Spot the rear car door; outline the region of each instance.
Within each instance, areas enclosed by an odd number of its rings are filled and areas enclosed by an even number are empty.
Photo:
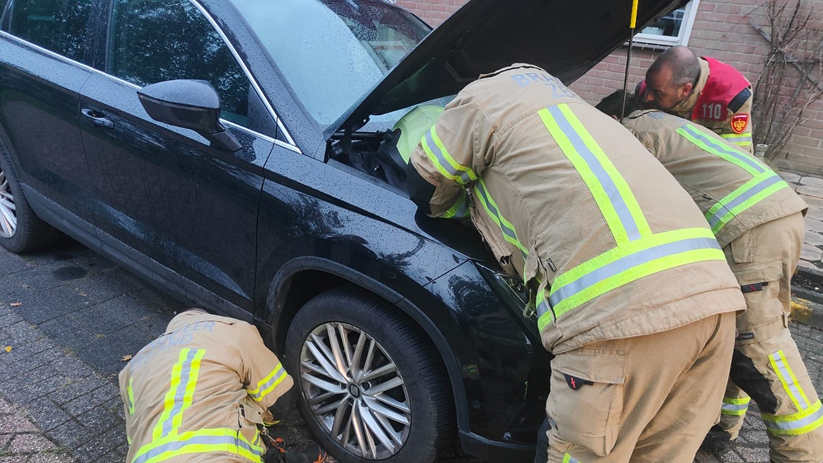
[[[104,72],[93,75],[81,91],[81,110],[95,117],[84,124],[82,134],[96,191],[104,204],[98,217],[101,240],[115,250],[145,261],[145,266],[160,265],[181,278],[175,282],[192,298],[241,317],[249,314],[254,287],[257,209],[263,182],[262,168],[273,147],[275,132],[273,119],[264,108],[235,54],[200,6],[188,0],[113,0],[106,29],[107,42]],[[148,84],[176,79],[198,79],[210,82],[220,95],[223,124],[244,147],[235,153],[209,147],[209,142],[193,131],[153,121],[140,105],[135,89]]]
[[[90,32],[100,14],[100,0],[10,0],[6,5],[0,23],[0,125],[0,137],[19,164],[21,182],[35,191],[25,191],[36,210],[45,207],[58,216],[62,226],[82,230],[86,236],[93,237],[93,188],[81,140],[78,106],[78,92],[92,73],[91,67],[95,62],[95,37]]]

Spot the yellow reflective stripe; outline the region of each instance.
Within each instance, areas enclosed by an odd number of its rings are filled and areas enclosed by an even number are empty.
[[[745,170],[753,176],[756,176],[760,174],[771,170],[761,162],[740,150],[718,142],[710,136],[696,128],[693,124],[685,124],[676,130],[677,133],[706,152],[713,154]]]
[[[128,398],[129,402],[129,415],[133,415],[135,411],[135,404],[133,390],[133,378],[129,377],[129,383],[127,389]]]
[[[469,216],[469,203],[468,196],[465,190],[463,190],[458,198],[452,206],[444,213],[443,218],[465,218]]]
[[[170,416],[175,404],[174,400],[175,394],[180,382],[180,378],[182,369],[190,350],[189,348],[185,348],[180,351],[178,358],[178,361],[173,367],[170,387],[165,396],[164,403],[164,410],[158,422],[155,426],[152,434],[154,439],[160,438],[163,434],[164,423],[166,423]]]
[[[566,104],[562,104],[537,111],[539,116],[558,145],[577,171],[592,194],[618,245],[650,235],[651,231],[633,194],[623,178],[590,134]]]
[[[730,404],[740,405],[741,404],[746,404],[750,403],[751,399],[750,397],[747,397],[743,398],[723,398],[723,403]]]
[[[272,372],[267,377],[260,381],[255,389],[248,391],[248,394],[256,401],[262,401],[263,398],[277,387],[288,375],[282,367],[282,364],[278,364]]]
[[[752,145],[752,138],[751,133],[743,133],[741,134],[731,133],[729,134],[721,134],[720,136],[728,141],[728,142],[743,146]]]
[[[730,221],[736,216],[778,191],[785,188],[789,188],[788,184],[772,171],[768,171],[758,175],[751,180],[745,183],[723,198],[710,208],[705,215],[715,235]]]
[[[188,382],[185,386],[185,394],[183,398],[182,406],[179,411],[172,418],[172,428],[171,433],[176,434],[182,423],[183,412],[191,406],[200,368],[201,361],[206,352],[206,349],[199,349],[196,353],[194,358],[191,364]]]
[[[798,410],[802,411],[809,407],[809,401],[806,395],[788,363],[782,350],[779,350],[768,357],[773,368],[790,398]]]
[[[474,189],[476,196],[480,201],[487,213],[498,226],[501,230],[505,240],[520,250],[525,260],[528,255],[528,251],[524,245],[520,242],[515,229],[513,225],[501,214],[497,205],[487,188],[484,181],[481,177],[479,181],[474,183]]]
[[[133,458],[131,463],[157,463],[184,454],[218,452],[228,452],[239,455],[254,462],[260,462],[265,449],[261,446],[257,446],[250,443],[240,431],[224,428],[219,428],[185,432],[178,435],[170,435],[154,440],[149,444],[142,446]]]
[[[552,310],[547,311],[537,320],[540,331],[551,322],[552,315],[557,318],[584,303],[611,290],[646,276],[675,267],[692,263],[712,260],[725,261],[724,255],[710,230],[706,228],[693,228],[660,233],[614,248],[599,255],[558,276],[551,285],[550,301]]]
[[[131,445],[132,441],[130,437],[127,434],[127,442],[130,446]]]
[[[769,432],[775,435],[790,435],[795,436],[805,434],[823,426],[823,409],[821,409],[821,401],[817,400],[812,406],[805,410],[791,415],[782,415],[760,414]]]
[[[567,453],[565,453],[565,454],[562,461],[564,462],[562,463],[580,463],[580,462],[569,454]]]
[[[469,168],[458,163],[450,154],[440,139],[436,132],[436,128],[432,127],[421,139],[421,144],[429,159],[437,170],[444,176],[462,185],[464,185],[477,180],[477,175]]]
[[[638,229],[640,236],[650,236],[652,232],[633,193],[625,180],[588,131],[574,114],[571,109],[567,104],[561,104],[556,107],[565,115],[572,126],[588,148],[593,153],[603,166],[603,167],[616,186]]]

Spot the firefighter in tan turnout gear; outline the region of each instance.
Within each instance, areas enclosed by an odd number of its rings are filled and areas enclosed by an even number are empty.
[[[641,141],[676,178],[701,209],[724,251],[726,258],[740,285],[747,304],[747,311],[737,317],[737,335],[729,384],[722,405],[720,426],[714,428],[709,441],[736,439],[751,398],[757,403],[770,438],[771,460],[780,463],[820,463],[823,459],[823,409],[788,327],[791,298],[790,280],[796,268],[805,230],[803,216],[807,206],[785,181],[764,164],[708,130],[681,118],[653,110],[634,111],[622,121],[624,126]],[[616,92],[597,106],[609,115],[619,115],[623,92]],[[630,97],[628,108],[639,107]]]
[[[244,462],[279,461],[308,463],[323,460],[326,454],[313,443],[302,452],[282,454],[281,449],[273,449],[269,454],[259,427],[273,422],[272,409],[280,419],[282,412],[275,405],[292,386],[293,382],[275,355],[268,350],[255,327],[240,320],[213,315],[199,309],[192,309],[179,314],[171,320],[165,333],[141,350],[119,374],[120,394],[125,406],[126,431],[130,446],[127,463],[187,462]]]
[[[716,379],[728,374],[734,335],[734,313],[746,308],[741,292],[709,227],[690,197],[640,143],[617,123],[580,99],[557,79],[536,67],[520,63],[484,76],[462,89],[413,152],[408,177],[410,195],[422,210],[436,217],[470,217],[503,267],[524,279],[532,294],[531,308],[545,347],[555,355],[547,411],[550,422],[548,460],[552,462],[691,462],[706,432],[715,422],[724,384]]]
[[[741,73],[731,66],[713,58],[703,57],[698,58],[692,50],[685,46],[676,46],[667,50],[658,57],[647,72],[645,80],[638,87],[637,93],[644,103],[699,124],[715,132],[725,140],[753,153],[751,112],[753,96],[751,84]]]

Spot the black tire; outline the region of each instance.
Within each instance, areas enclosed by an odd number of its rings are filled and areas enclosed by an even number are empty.
[[[21,188],[18,177],[8,153],[0,146],[0,169],[6,178],[8,187],[11,194],[15,209],[14,214],[16,218],[16,228],[9,238],[0,233],[0,245],[7,250],[16,253],[24,253],[34,251],[53,241],[59,235],[54,229],[36,216],[25,197]]]
[[[393,463],[432,463],[440,452],[448,447],[454,434],[454,416],[450,385],[438,353],[423,331],[404,315],[381,299],[352,287],[341,287],[318,295],[304,305],[294,319],[287,336],[286,367],[295,380],[295,387],[299,390],[298,408],[315,437],[332,456],[342,463],[360,463],[374,461]],[[318,374],[301,367],[301,357],[314,358],[305,344],[311,333],[331,323],[336,323],[358,329],[373,339],[387,355],[386,361],[395,363],[397,374],[404,383],[402,390],[408,398],[405,402],[410,410],[410,424],[404,430],[406,438],[391,455],[376,458],[358,455],[341,445],[315,415],[307,401],[305,389],[313,387],[304,378],[303,373]],[[341,397],[353,404],[351,387]],[[371,386],[363,385],[363,398]]]

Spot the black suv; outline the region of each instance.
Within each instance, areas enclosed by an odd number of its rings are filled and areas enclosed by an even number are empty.
[[[471,226],[418,215],[387,152],[397,140],[391,126],[419,103],[440,104],[478,76],[518,61],[538,64],[569,84],[627,39],[631,1],[472,0],[435,31],[401,7],[377,0],[0,0],[0,244],[19,253],[47,243],[58,229],[150,281],[201,306],[258,324],[271,348],[283,355],[301,393],[300,411],[318,439],[342,463],[376,460],[429,463],[459,435],[461,450],[487,460],[530,461],[548,387],[548,356],[541,345],[534,318],[523,316],[524,295],[517,279],[504,275]],[[674,0],[643,1],[640,25],[677,6]]]

